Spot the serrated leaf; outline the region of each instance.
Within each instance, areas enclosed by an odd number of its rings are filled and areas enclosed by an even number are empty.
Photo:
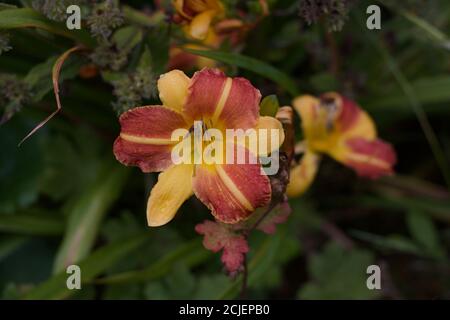
[[[285,222],[288,218],[292,211],[287,201],[277,205],[262,221],[258,224],[257,229],[262,231],[267,234],[271,234],[275,233],[277,225]]]
[[[406,219],[409,231],[414,240],[426,250],[435,255],[441,257],[445,255],[440,245],[438,236],[438,232],[429,216],[417,210],[410,210],[407,215]]]
[[[309,273],[312,280],[303,286],[298,293],[300,299],[366,299],[375,298],[379,293],[375,290],[369,290],[366,285],[367,276],[366,271],[368,266],[373,264],[374,259],[373,254],[368,251],[359,249],[346,250],[338,245],[330,242],[321,253],[317,254],[310,259],[308,266]]]
[[[203,223],[196,225],[195,230],[204,236],[203,244],[205,248],[214,252],[223,251],[221,259],[228,272],[233,273],[237,271],[241,268],[244,261],[245,254],[249,251],[247,240],[241,235],[235,232],[230,228],[222,223],[205,220]]]

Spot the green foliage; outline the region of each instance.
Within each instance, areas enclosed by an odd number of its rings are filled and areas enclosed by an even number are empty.
[[[46,17],[30,8],[19,8],[15,9],[0,10],[0,29],[12,29],[28,27],[34,27],[40,29],[78,41],[88,46],[92,46],[94,42],[87,32],[83,29],[79,30],[68,30],[65,26],[65,24],[56,22],[46,19]]]
[[[366,250],[354,249],[348,251],[336,244],[330,243],[325,247],[321,253],[313,256],[308,265],[308,271],[312,280],[305,284],[300,290],[298,294],[300,299],[369,299],[374,298],[378,295],[376,290],[369,290],[366,285],[367,276],[366,271],[367,267],[373,264],[374,260],[373,254]]]
[[[374,181],[357,178],[352,172],[324,157],[318,175],[311,188],[300,198],[288,200],[293,212],[284,224],[285,216],[271,215],[248,236],[246,297],[253,299],[280,298],[315,299],[448,298],[450,196],[447,181],[450,155],[449,109],[450,95],[450,78],[448,74],[450,7],[449,1],[375,1],[382,9],[382,30],[370,31],[365,28],[366,9],[373,1],[322,0],[268,0],[269,14],[265,17],[260,1],[226,1],[227,17],[244,21],[247,28],[241,35],[227,30],[220,35],[233,35],[219,45],[195,50],[185,44],[202,45],[184,36],[181,27],[171,19],[172,1],[161,1],[162,12],[150,1],[77,1],[25,0],[14,6],[0,3],[0,108],[2,123],[0,130],[0,299],[234,299],[240,297],[244,280],[242,275],[226,276],[219,255],[206,250],[194,226],[211,217],[209,210],[193,199],[186,201],[170,224],[160,228],[147,228],[145,212],[149,192],[157,180],[157,175],[124,168],[113,158],[112,147],[119,132],[118,115],[136,106],[160,104],[156,84],[158,77],[173,66],[173,52],[180,49],[196,58],[207,57],[230,76],[245,77],[262,92],[261,115],[274,116],[280,106],[289,105],[300,93],[316,95],[335,90],[354,100],[373,117],[379,136],[393,144],[399,159],[395,175]],[[85,46],[64,63],[59,77],[62,111],[22,145],[16,146],[27,133],[56,109],[51,71],[62,52],[79,45]],[[80,292],[67,290],[65,265],[76,262],[82,269],[82,288]],[[82,5],[82,30],[68,30],[65,25],[67,3]],[[382,264],[382,291],[366,289],[367,265]],[[295,137],[301,137],[299,118],[294,117]],[[384,287],[384,271],[393,270],[388,275],[391,288]],[[190,76],[200,67],[191,65],[184,71]],[[259,215],[255,215],[246,222],[254,224]],[[264,234],[261,229],[274,231],[273,235]]]
[[[279,103],[278,99],[276,95],[270,95],[263,98],[260,104],[260,114],[263,116],[270,116],[274,117],[276,114],[279,108]]]

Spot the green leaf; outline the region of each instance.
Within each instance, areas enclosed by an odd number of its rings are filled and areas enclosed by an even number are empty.
[[[323,73],[318,73],[313,75],[310,79],[310,81],[312,85],[317,92],[322,92],[335,91],[339,89],[339,82],[337,78],[336,80],[336,76],[328,72],[321,72]]]
[[[366,273],[367,267],[373,263],[374,257],[372,253],[368,251],[359,249],[353,249],[348,251],[334,243],[329,243],[322,252],[312,257],[308,264],[308,270],[312,280],[303,286],[299,291],[298,295],[300,299],[368,299],[375,298],[379,293],[375,290],[369,290],[366,285],[367,274]]]
[[[86,188],[69,212],[68,223],[65,235],[57,255],[54,265],[54,272],[56,273],[62,270],[68,265],[76,263],[88,255],[96,239],[103,218],[119,196],[124,185],[129,172],[127,169],[115,162],[106,161],[106,164],[94,183]]]
[[[149,238],[147,233],[145,234],[137,235],[128,239],[115,242],[102,247],[80,262],[78,264],[81,270],[82,276],[82,285],[91,281],[97,276],[122,259],[145,243]],[[64,270],[33,289],[23,298],[34,300],[43,299],[62,299],[67,298],[76,293],[76,290],[68,290],[66,284],[67,274]]]
[[[6,257],[17,249],[23,245],[29,240],[31,240],[27,237],[23,236],[10,235],[12,236],[4,236],[0,237],[0,261]]]
[[[362,231],[356,230],[350,232],[353,236],[357,238],[371,243],[380,249],[388,251],[398,251],[406,253],[419,255],[423,255],[423,250],[420,249],[414,242],[409,239],[399,235],[392,235],[385,237]]]
[[[268,116],[275,117],[276,114],[279,108],[279,103],[278,99],[276,95],[270,95],[263,98],[260,104],[260,115],[264,116]]]
[[[183,50],[193,54],[202,56],[225,63],[231,65],[240,67],[256,73],[261,76],[269,79],[277,83],[291,95],[296,96],[299,94],[297,86],[293,80],[286,74],[266,63],[254,58],[245,56],[240,54],[208,50],[198,50],[183,48]]]
[[[30,128],[29,124],[24,120],[23,115],[19,115],[0,128],[0,166],[0,214],[11,213],[20,208],[24,208],[30,205],[37,199],[39,191],[40,176],[44,167],[44,156],[43,152],[45,143],[45,136],[41,135],[18,148],[17,145],[24,134]]]
[[[38,212],[40,213],[35,213],[0,215],[0,231],[10,233],[25,235],[41,235],[48,236],[61,235],[64,230],[64,222],[59,215]]]
[[[93,46],[95,42],[90,36],[88,32],[84,29],[76,30],[70,30],[62,23],[51,21],[41,14],[30,8],[20,8],[18,9],[0,10],[0,29],[28,28],[31,27],[42,29],[55,34],[70,38],[83,44],[89,47]]]
[[[87,185],[91,185],[95,180],[98,173],[102,166],[102,155],[104,151],[102,144],[95,132],[83,126],[79,126],[75,132],[71,127],[67,134],[58,134],[52,136],[48,143],[52,146],[45,152],[45,160],[46,168],[41,174],[41,192],[55,201],[60,201],[73,198],[85,190]],[[66,179],[70,173],[71,179]]]
[[[450,101],[450,90],[447,89],[450,87],[450,77],[446,75],[437,75],[437,76],[422,78],[411,83],[411,86],[415,94],[418,101],[423,104],[437,104]],[[364,101],[363,105],[370,110],[382,112],[390,111],[401,112],[410,112],[408,96],[407,98],[404,93],[396,88],[394,90],[387,92],[380,92],[379,96],[371,97]],[[440,111],[444,112],[448,111],[444,103],[443,107],[437,106],[436,107],[428,106],[424,109],[428,113]]]
[[[58,56],[49,57],[44,63],[38,64],[29,71],[24,80],[33,90],[33,95],[32,99],[36,102],[41,101],[47,93],[53,90],[52,75],[52,71],[53,67],[57,60]],[[81,59],[70,59],[64,66],[60,74],[59,80],[62,81],[73,78],[78,75],[79,69],[81,67],[82,63]]]
[[[166,69],[169,60],[170,42],[170,29],[166,24],[161,24],[157,27],[153,28],[148,32],[144,43],[146,47],[148,47],[149,51],[151,54],[151,62],[152,72],[155,74],[161,74],[167,72]]]
[[[418,210],[410,210],[406,216],[406,220],[408,227],[409,231],[416,242],[426,250],[432,254],[437,257],[442,257],[446,255],[441,247],[438,236],[438,232],[434,225],[432,220],[429,216]]]
[[[170,252],[149,266],[143,269],[134,271],[130,271],[112,275],[107,277],[96,280],[96,283],[108,284],[136,283],[140,282],[156,280],[170,273],[174,264],[179,263],[179,264],[183,263],[186,267],[193,267],[203,262],[211,256],[210,252],[204,249],[201,243],[200,239],[194,239]]]
[[[143,32],[140,28],[133,26],[127,26],[119,29],[114,33],[113,37],[113,41],[116,45],[117,49],[123,51],[121,50],[128,52],[132,50],[137,44],[141,42],[143,36]]]
[[[447,185],[450,191],[450,167],[446,155],[433,127],[430,122],[426,113],[412,86],[400,68],[395,58],[391,54],[384,43],[365,28],[363,23],[359,18],[359,22],[367,38],[380,55],[401,89],[406,97],[411,108],[414,113],[432,152],[436,162]]]
[[[139,60],[138,64],[138,68],[143,68],[143,69],[152,67],[152,56],[150,50],[148,46],[145,46],[145,48]]]

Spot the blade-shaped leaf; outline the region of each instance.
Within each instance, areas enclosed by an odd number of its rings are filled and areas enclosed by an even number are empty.
[[[212,255],[204,249],[199,238],[197,238],[183,245],[170,252],[154,263],[147,267],[141,270],[125,272],[116,274],[103,278],[97,280],[96,283],[107,284],[118,284],[127,283],[146,282],[160,278],[166,275],[171,271],[174,264],[184,263],[185,266],[189,267],[193,267],[203,262]]]
[[[112,266],[118,261],[144,244],[149,238],[147,233],[143,234],[137,235],[128,239],[115,242],[98,249],[85,259],[78,264],[81,271],[81,279],[82,285],[93,280],[97,276],[108,268]],[[62,299],[67,298],[74,294],[77,290],[69,290],[66,285],[68,275],[64,270],[33,289],[23,298],[32,300],[43,299]]]
[[[298,95],[298,90],[294,81],[286,74],[266,63],[254,58],[235,53],[205,50],[198,50],[183,48],[183,50],[193,54],[202,56],[228,64],[237,66],[250,71],[254,72],[259,75],[267,78],[277,83],[293,96]]]
[[[41,14],[30,8],[20,8],[18,9],[0,10],[0,29],[28,28],[33,27],[45,30],[52,33],[70,38],[83,44],[91,48],[95,42],[90,36],[88,32],[84,29],[76,30],[70,30],[62,23],[58,23],[50,20]]]
[[[59,215],[40,214],[26,214],[6,214],[0,215],[0,231],[10,233],[26,235],[42,235],[49,236],[62,234],[64,230],[64,222]]]
[[[59,249],[54,266],[54,272],[57,273],[69,265],[79,261],[88,255],[93,245],[98,233],[99,227],[105,215],[119,195],[126,180],[129,171],[125,168],[115,163],[106,162],[106,164],[94,183],[91,186],[87,187],[76,203],[71,209],[69,213],[68,223],[64,239]]]

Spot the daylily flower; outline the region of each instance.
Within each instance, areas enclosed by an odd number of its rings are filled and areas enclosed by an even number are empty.
[[[345,165],[355,170],[358,175],[374,179],[384,175],[389,175],[393,173],[393,166],[396,162],[396,154],[391,145],[377,138],[375,125],[370,116],[352,101],[336,93],[328,93],[318,98],[307,95],[297,97],[292,104],[300,116],[305,139],[301,147],[304,149],[304,154],[299,164],[291,170],[291,178],[287,190],[288,196],[296,196],[304,192],[312,182],[316,174],[320,159],[320,154],[326,154]]]
[[[222,17],[224,13],[224,6],[220,0],[175,0],[173,3],[177,13],[175,19],[185,24],[185,32],[194,39],[203,40],[208,36],[208,33],[212,32],[211,26],[213,19]]]
[[[244,38],[244,36],[250,27],[245,25],[243,21],[238,19],[226,19],[217,23],[214,29],[211,28],[206,37],[201,42],[201,44],[195,43],[189,43],[182,46],[185,48],[199,50],[204,50],[219,49],[222,43],[226,40],[228,40],[231,47],[237,47]],[[201,69],[205,67],[213,68],[218,65],[217,61],[204,57],[189,53],[174,45],[170,50],[169,69],[178,69],[176,68],[187,70],[194,68]]]
[[[223,131],[227,129],[277,129],[281,131],[279,144],[268,141],[272,151],[281,144],[284,138],[281,123],[273,117],[259,117],[260,92],[245,78],[230,78],[217,69],[202,69],[189,79],[182,71],[174,70],[161,76],[158,82],[159,97],[164,105],[146,106],[135,108],[120,116],[121,132],[114,144],[114,154],[119,161],[126,165],[138,166],[144,172],[163,172],[159,175],[157,184],[152,189],[147,205],[147,217],[149,226],[160,226],[170,221],[185,200],[194,194],[209,208],[216,219],[225,223],[236,223],[247,218],[257,208],[267,205],[271,198],[271,189],[269,178],[262,172],[260,163],[232,164],[207,164],[203,162],[199,164],[173,164],[171,157],[171,151],[178,142],[171,139],[174,130],[183,128],[192,132],[194,122],[200,121],[206,129],[214,128]],[[245,146],[236,144],[235,148],[242,148],[248,157],[254,156]],[[208,142],[202,141],[206,148]],[[192,150],[193,155],[198,150]]]

